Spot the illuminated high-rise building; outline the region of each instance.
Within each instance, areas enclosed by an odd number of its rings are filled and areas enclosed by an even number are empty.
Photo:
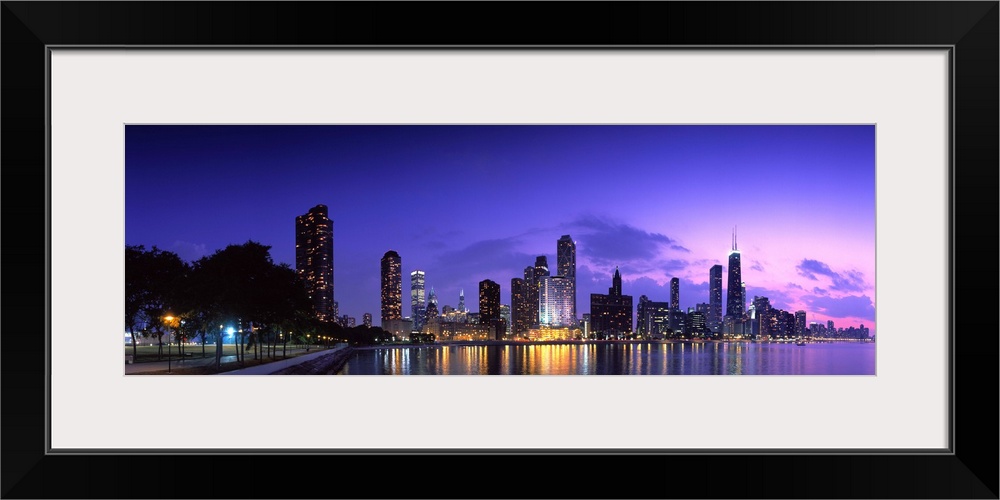
[[[333,221],[329,219],[327,206],[321,204],[313,207],[305,214],[296,217],[295,225],[296,231],[296,271],[299,278],[305,285],[316,315],[322,321],[337,322],[337,313],[334,304]]]
[[[413,327],[416,332],[422,331],[426,313],[425,280],[425,271],[416,270],[411,273],[411,316],[413,319]]]
[[[529,289],[525,279],[519,278],[513,278],[511,281],[511,309],[512,314],[511,323],[512,331],[513,335],[520,337],[527,334],[532,325],[531,316],[532,309],[529,298]]]
[[[706,319],[706,327],[715,335],[719,334],[722,324],[722,265],[715,265],[710,268],[709,291],[709,310]]]
[[[675,277],[670,280],[670,308],[673,310],[680,310],[679,303],[679,279]]]
[[[671,336],[670,325],[670,316],[671,306],[669,302],[661,302],[651,301],[643,294],[639,300],[637,307],[636,334],[644,338],[656,337],[654,338],[667,337]]]
[[[506,329],[501,318],[500,311],[500,285],[494,281],[486,279],[479,283],[479,325],[488,325],[495,334],[490,337],[498,339]]]
[[[505,334],[510,336],[512,326],[511,315],[511,306],[506,304],[501,304],[500,309],[500,318],[504,321],[504,325],[506,329]]]
[[[539,281],[539,325],[546,326],[572,326],[575,322],[572,313],[572,285],[569,279],[563,276],[543,276]]]
[[[363,326],[367,328],[371,328],[372,326],[372,314],[370,313],[364,313],[363,316]]]
[[[804,337],[806,334],[806,311],[802,310],[795,311],[795,330],[796,336],[800,337]],[[863,327],[863,323],[861,326]]]
[[[576,244],[569,235],[563,235],[557,242],[557,269],[558,275],[566,278],[571,298],[569,316],[570,314],[571,321],[567,326],[575,324],[577,320],[577,303],[576,262]]]
[[[466,313],[468,312],[466,308],[465,303],[464,289],[460,289],[460,295],[458,305],[458,312],[462,313]],[[432,292],[433,294],[433,290],[432,288]]]
[[[646,295],[640,295],[636,308],[636,324],[635,331],[638,336],[643,337],[648,336],[649,332],[648,326],[649,322],[647,315],[647,305],[650,301]]]
[[[401,287],[402,282],[401,271],[401,258],[397,252],[391,250],[386,252],[381,260],[381,318],[383,325],[392,320],[402,320]]]
[[[743,284],[741,278],[741,264],[740,253],[738,250],[736,233],[734,229],[732,247],[728,257],[728,272],[727,295],[726,314],[725,323],[728,329],[727,333],[731,335],[743,335],[743,318],[745,311]]]
[[[630,337],[632,333],[632,296],[622,295],[622,279],[619,271],[616,266],[612,284],[607,295],[599,294],[591,294],[590,305],[591,313],[591,331],[599,338],[607,338]]]
[[[543,276],[549,276],[550,274],[547,262],[546,256],[537,256],[536,259],[534,273],[535,279],[537,280]]]
[[[538,285],[535,274],[535,267],[529,266],[524,269],[524,289],[525,299],[527,303],[525,307],[526,314],[524,320],[524,324],[529,328],[538,325],[539,314]]]
[[[765,339],[772,335],[771,326],[772,307],[767,297],[755,296],[752,303],[750,317],[751,325],[750,334],[755,337]]]

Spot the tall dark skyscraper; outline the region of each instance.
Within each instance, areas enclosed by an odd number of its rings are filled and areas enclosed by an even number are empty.
[[[723,270],[721,265],[715,265],[710,268],[709,291],[709,309],[706,321],[706,325],[710,331],[714,334],[720,333],[722,322],[722,272]]]
[[[401,287],[402,283],[401,268],[401,258],[397,252],[391,250],[386,252],[381,260],[381,318],[383,325],[390,320],[398,320],[402,319]]]
[[[599,338],[616,338],[620,336],[630,337],[632,333],[632,296],[622,295],[622,279],[619,271],[616,266],[612,284],[607,295],[599,294],[591,294],[590,306],[591,312],[592,332]]]
[[[334,304],[333,221],[328,218],[328,207],[322,204],[313,207],[305,214],[296,217],[296,270],[299,277],[305,285],[309,296],[311,298],[316,315],[321,321],[336,321],[336,312]]]
[[[566,278],[569,288],[569,292],[571,296],[571,310],[568,312],[574,325],[578,319],[577,310],[577,303],[576,262],[576,246],[570,235],[563,235],[557,242],[557,267],[558,275]]]
[[[728,273],[726,315],[735,318],[742,318],[744,312],[744,299],[742,290],[741,269],[740,253],[737,246],[736,233],[734,229],[733,240],[733,245],[728,257]]]
[[[426,314],[425,279],[425,271],[416,270],[411,273],[411,315],[413,323],[412,327],[414,331],[421,332]]]
[[[535,267],[529,266],[524,269],[524,283],[525,299],[528,303],[525,307],[526,314],[524,321],[527,328],[531,328],[539,323],[539,287],[535,275]]]
[[[480,324],[487,324],[491,321],[500,319],[500,284],[487,279],[480,282],[479,285],[480,296],[479,301],[479,312]]]
[[[636,322],[635,330],[637,335],[644,337],[649,334],[649,327],[648,308],[647,306],[650,302],[646,295],[640,295],[637,305]]]
[[[733,229],[733,248],[729,253],[729,278],[726,288],[726,316],[724,320],[726,333],[735,336],[743,336],[744,332],[744,317],[746,310],[745,293],[743,289],[742,271],[740,265],[740,252],[736,244],[736,229]]]
[[[802,310],[799,310],[794,313],[795,315],[795,332],[796,336],[803,337],[806,335],[806,311]],[[863,329],[863,324],[861,326]]]
[[[479,324],[484,325],[489,325],[493,333],[492,338],[500,339],[506,328],[501,319],[501,293],[499,284],[488,279],[479,282]]]
[[[542,322],[540,314],[541,310],[540,304],[542,279],[550,275],[549,269],[546,256],[537,256],[533,271],[533,276],[532,287],[534,304],[533,309],[534,316],[532,321],[532,325],[538,325]]]
[[[670,308],[673,310],[680,310],[679,303],[679,279],[675,277],[670,280]]]
[[[525,279],[519,278],[513,278],[511,281],[511,302],[512,324],[512,333],[517,337],[524,335],[532,325],[531,316],[531,302],[528,297],[529,293],[529,288]]]
[[[535,278],[536,280],[542,276],[549,276],[550,274],[547,262],[546,256],[537,256],[535,264]]]

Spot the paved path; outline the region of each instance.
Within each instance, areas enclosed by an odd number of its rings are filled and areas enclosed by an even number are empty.
[[[287,359],[256,366],[220,373],[220,375],[268,375],[294,365],[314,360],[318,358],[333,354],[348,346],[345,344],[339,344],[335,347],[330,349],[321,350],[315,353],[306,354]]]
[[[168,369],[168,361],[158,361],[154,362],[145,362],[141,363],[125,364],[125,375],[132,374],[162,371],[167,371]],[[211,365],[215,365],[215,356],[211,356],[203,358],[174,358],[169,363],[171,369],[198,367]],[[233,355],[222,356],[222,363],[237,361],[237,357]]]

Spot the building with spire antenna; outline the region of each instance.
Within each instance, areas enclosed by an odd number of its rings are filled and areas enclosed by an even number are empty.
[[[738,249],[737,238],[737,228],[734,227],[732,238],[732,248],[728,256],[728,270],[726,314],[724,320],[724,335],[731,336],[743,336],[744,324],[745,306],[741,268],[741,255]]]
[[[628,338],[632,336],[632,325],[633,313],[631,296],[622,294],[622,279],[617,266],[607,295],[599,294],[591,294],[590,304],[591,322],[591,335],[599,339],[607,339]]]

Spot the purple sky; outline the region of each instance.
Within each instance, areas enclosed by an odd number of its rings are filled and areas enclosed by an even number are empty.
[[[708,301],[708,269],[715,264],[726,266],[733,226],[737,226],[748,297],[766,295],[777,308],[807,311],[807,321],[835,320],[836,326],[867,325],[874,335],[875,221],[875,126],[674,126],[670,125],[460,126],[130,126],[126,127],[126,243],[171,250],[190,262],[227,246],[253,240],[270,246],[274,261],[294,266],[294,218],[317,204],[327,204],[334,224],[335,297],[342,313],[358,318],[370,311],[378,324],[380,259],[389,248],[401,254],[404,277],[404,315],[409,315],[409,272],[423,270],[441,305],[457,306],[459,290],[465,288],[467,307],[478,311],[478,281],[489,278],[501,284],[502,303],[510,304],[510,280],[544,254],[554,270],[557,238],[569,233],[577,243],[578,314],[589,312],[589,293],[607,293],[615,265],[622,269],[624,294],[669,301],[669,279],[679,277],[682,308]]]

